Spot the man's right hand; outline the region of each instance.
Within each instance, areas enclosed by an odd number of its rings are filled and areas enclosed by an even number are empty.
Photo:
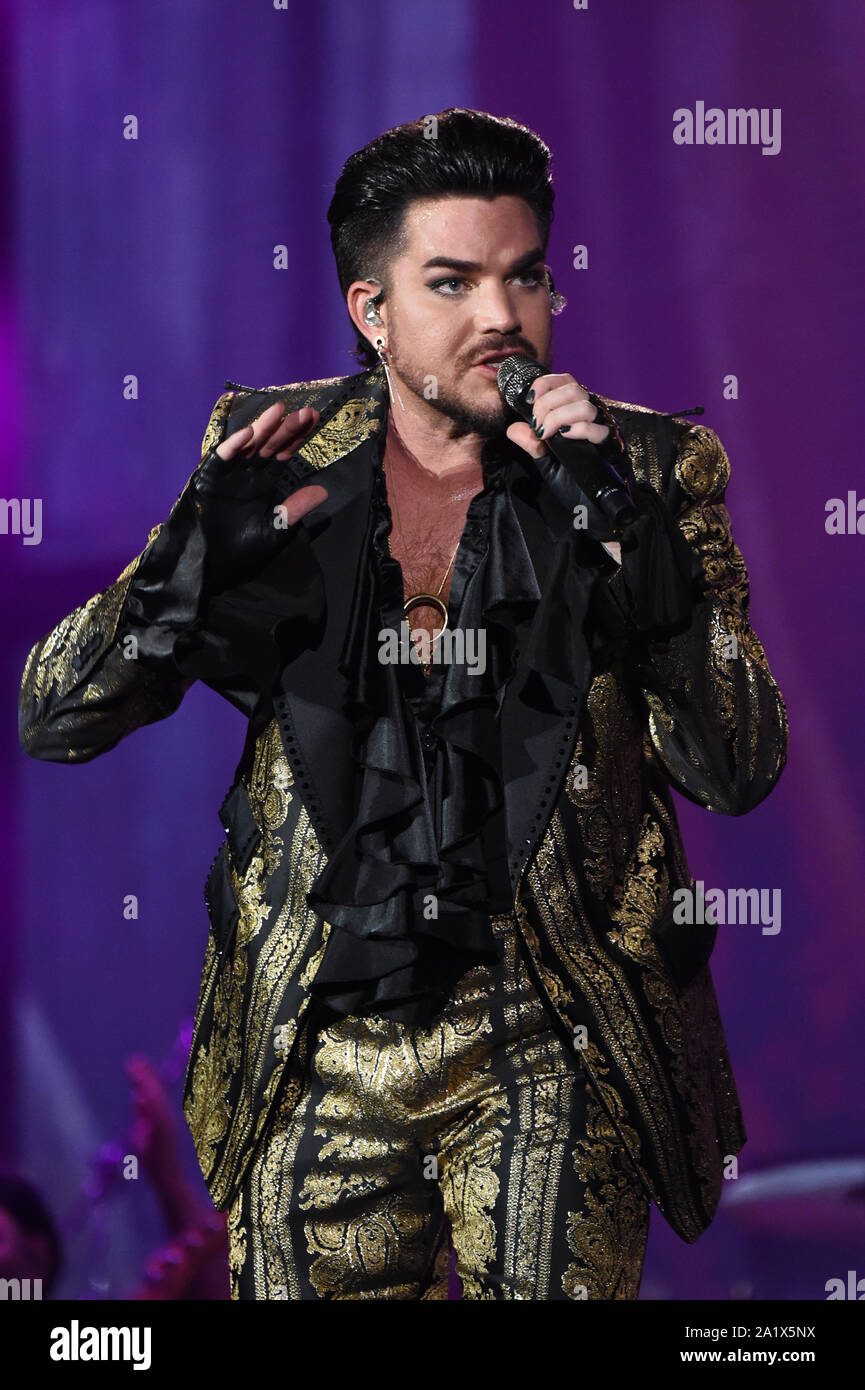
[[[207,454],[190,481],[195,506],[207,545],[206,581],[216,592],[261,570],[287,542],[286,531],[328,496],[326,488],[313,484],[299,489],[289,497],[281,499],[274,493],[282,462],[293,455],[318,424],[319,412],[308,406],[287,414],[279,402],[263,412],[254,423],[234,432]]]

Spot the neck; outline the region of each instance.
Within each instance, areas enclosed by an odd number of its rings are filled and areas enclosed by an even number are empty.
[[[459,502],[473,495],[483,486],[483,467],[480,459],[453,459],[450,467],[441,468],[439,459],[433,456],[421,457],[409,446],[395,420],[392,412],[388,419],[385,447],[385,458],[403,480],[403,486],[415,494],[419,489],[422,494],[437,498],[441,504],[447,501]]]
[[[431,476],[451,482],[478,477],[482,472],[482,453],[487,437],[477,433],[459,433],[457,424],[449,417],[420,398],[405,385],[390,368],[391,377],[405,408],[395,399],[390,400],[387,428],[387,447],[411,458],[415,464]]]

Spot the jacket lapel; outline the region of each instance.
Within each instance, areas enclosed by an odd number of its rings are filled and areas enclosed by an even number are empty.
[[[537,581],[541,603],[555,621],[551,637],[557,659],[543,663],[530,652],[506,688],[500,712],[503,776],[511,888],[515,892],[524,868],[535,853],[556,804],[574,752],[589,680],[591,659],[582,624],[598,572],[592,565],[578,572],[573,553],[551,543],[551,530],[545,518],[548,504],[528,459],[521,465],[524,487],[519,483],[520,469],[513,470],[512,502]],[[528,642],[530,630],[538,617],[537,607],[522,623],[521,645]]]
[[[348,830],[355,797],[351,723],[342,712],[347,685],[338,664],[350,618],[368,535],[371,494],[386,425],[388,397],[382,370],[377,369],[327,385],[317,397],[308,391],[304,399],[322,411],[318,430],[288,463],[285,496],[311,482],[327,488],[328,498],[300,521],[324,599],[324,616],[315,642],[282,667],[273,698],[274,712],[299,791],[323,849],[330,855]],[[588,681],[589,657],[579,612],[560,611],[570,630],[562,633],[557,677],[523,670],[508,683],[501,707],[503,773],[509,871],[513,890],[543,834],[572,759]],[[541,596],[551,585],[558,591],[563,584],[562,550],[552,545],[542,488],[528,460],[515,459],[512,501]],[[520,644],[528,637],[534,614],[530,609],[519,622]],[[272,397],[247,413],[251,419],[272,402]]]
[[[300,794],[323,849],[330,855],[349,827],[354,801],[353,789],[352,724],[342,711],[347,688],[338,663],[350,618],[367,539],[372,489],[384,428],[387,402],[380,369],[346,381],[344,391],[324,407],[319,428],[292,460],[286,496],[311,482],[327,488],[328,498],[301,520],[324,599],[324,616],[315,646],[308,646],[282,669],[274,696],[274,712]]]

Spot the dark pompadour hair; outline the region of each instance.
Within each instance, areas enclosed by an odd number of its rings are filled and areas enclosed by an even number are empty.
[[[536,133],[515,121],[471,109],[453,108],[389,129],[347,159],[336,185],[327,216],[342,295],[355,280],[373,277],[381,281],[387,293],[387,264],[402,248],[403,214],[416,199],[457,195],[491,198],[510,194],[523,198],[535,213],[542,242],[546,248],[553,211],[554,195],[550,173],[551,151]],[[354,355],[367,368],[378,360],[368,341],[355,329],[357,344]]]

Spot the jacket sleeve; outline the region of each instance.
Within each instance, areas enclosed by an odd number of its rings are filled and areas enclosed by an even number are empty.
[[[157,673],[126,654],[121,632],[123,607],[132,578],[162,528],[161,522],[149,532],[147,546],[123,571],[113,583],[62,619],[48,635],[35,644],[27,657],[19,693],[19,739],[24,750],[35,759],[58,762],[86,762],[107,751],[133,730],[174,713],[192,681]],[[233,392],[225,392],[215,403],[202,444],[202,457],[225,437]]]
[[[686,629],[659,640],[636,641],[629,652],[631,673],[640,687],[648,709],[648,731],[652,753],[658,757],[670,782],[691,800],[713,811],[729,815],[743,815],[762,801],[774,787],[786,762],[788,725],[784,702],[770,670],[765,652],[749,621],[749,579],[743,557],[734,540],[724,496],[730,473],[729,459],[718,436],[708,427],[691,424],[679,440],[667,490],[667,505],[702,564],[705,590]],[[608,584],[622,612],[627,612],[627,593],[620,570]]]

